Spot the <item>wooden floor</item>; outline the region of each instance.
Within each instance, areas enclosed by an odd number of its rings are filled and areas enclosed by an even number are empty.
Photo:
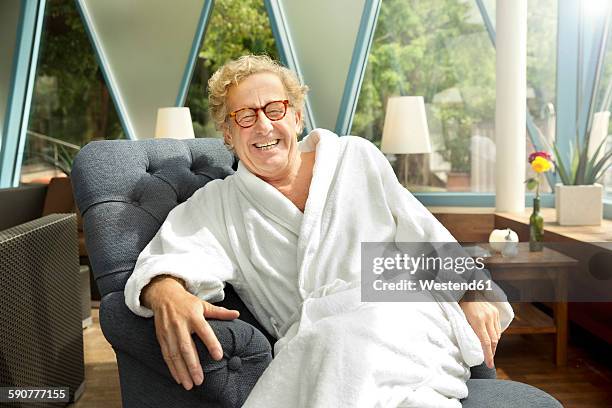
[[[98,309],[94,308],[92,311],[93,325],[83,330],[84,342],[85,376],[85,391],[76,403],[69,405],[70,408],[118,408],[122,406],[118,373],[115,355],[110,345],[106,340],[103,335],[100,328],[98,314]]]
[[[552,355],[553,335],[510,335],[502,337],[496,356],[496,362],[498,378],[518,381],[530,384],[544,390],[554,396],[567,408],[601,408],[612,407],[612,346],[603,343],[572,326],[571,334],[572,338],[568,350],[568,367],[558,368],[553,364]],[[69,406],[73,408],[121,408],[120,390],[117,369],[114,353],[100,331],[97,308],[92,311],[94,325],[84,330],[86,390],[78,402]]]
[[[553,364],[553,335],[513,335],[503,336],[496,355],[497,376],[501,379],[509,379],[529,384],[539,388],[554,396],[567,408],[612,408],[612,346],[594,337],[575,326],[570,326],[571,337],[568,349],[568,366],[559,368]]]

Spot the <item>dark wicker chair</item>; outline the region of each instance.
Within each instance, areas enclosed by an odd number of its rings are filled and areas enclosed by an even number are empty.
[[[0,385],[24,387],[69,387],[70,401],[78,399],[84,389],[84,370],[80,283],[76,214],[52,214],[19,225],[0,232]],[[24,403],[16,406],[33,406]]]

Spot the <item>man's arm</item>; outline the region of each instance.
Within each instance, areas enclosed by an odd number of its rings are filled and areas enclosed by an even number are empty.
[[[183,290],[188,291],[185,283],[182,279],[169,275],[158,275],[151,280],[142,290],[140,296],[140,301],[142,305],[150,309],[153,309],[152,304],[155,303],[156,295],[158,299],[160,297],[159,291],[163,291],[164,288],[168,289],[174,287],[178,289],[179,285]]]

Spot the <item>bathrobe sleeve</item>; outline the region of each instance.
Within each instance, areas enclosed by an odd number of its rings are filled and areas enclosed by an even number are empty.
[[[214,302],[222,300],[224,296],[224,281],[232,281],[236,276],[236,270],[228,255],[227,248],[226,231],[220,226],[223,213],[219,181],[209,182],[204,188],[199,190],[188,200],[171,211],[159,230],[152,240],[139,255],[134,271],[126,283],[125,292],[126,306],[136,314],[143,317],[153,317],[153,311],[140,304],[140,296],[142,289],[156,276],[164,274],[180,278],[185,282],[188,291],[204,300]]]
[[[452,243],[457,241],[444,226],[399,182],[390,164],[383,154],[374,145],[370,144],[369,155],[375,162],[386,193],[386,200],[395,220],[397,227],[395,242],[405,242]],[[492,303],[499,311],[502,331],[507,328],[514,317],[514,313],[502,289],[493,283],[494,291],[483,291],[473,294],[476,299],[484,299]],[[473,279],[489,279],[488,270],[476,270],[477,276],[461,276],[451,272],[445,272],[445,280],[459,281]],[[458,251],[464,252],[458,244],[457,248],[449,247],[455,257]],[[469,256],[465,252],[463,256]],[[455,294],[452,298],[457,298]]]

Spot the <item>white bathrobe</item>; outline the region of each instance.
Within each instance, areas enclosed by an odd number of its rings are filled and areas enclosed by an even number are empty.
[[[184,279],[190,292],[209,302],[223,299],[224,282],[229,282],[264,327],[280,339],[275,345],[275,357],[248,398],[245,407],[394,407],[398,406],[433,407],[460,407],[459,399],[466,397],[469,367],[483,362],[481,345],[456,302],[435,302],[430,294],[423,293],[423,302],[391,303],[360,303],[361,242],[452,242],[454,238],[398,181],[389,163],[376,147],[365,139],[349,136],[341,137],[318,128],[298,144],[301,151],[316,151],[312,182],[304,213],[277,190],[251,173],[240,162],[237,173],[222,180],[212,181],[171,212],[157,234],[141,254],[125,289],[126,303],[133,312],[145,318],[153,313],[138,302],[141,290],[155,275],[168,274]],[[507,328],[513,316],[511,307],[505,302],[495,303],[500,311],[502,329]]]

